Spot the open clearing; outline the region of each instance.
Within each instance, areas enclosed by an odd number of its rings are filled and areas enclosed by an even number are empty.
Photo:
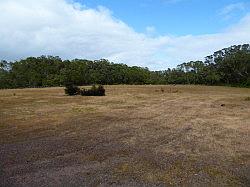
[[[250,186],[250,100],[250,89],[222,87],[190,86],[105,86],[107,96],[101,97],[64,96],[64,88],[0,90],[0,186],[131,186],[167,186],[171,185],[198,186]]]

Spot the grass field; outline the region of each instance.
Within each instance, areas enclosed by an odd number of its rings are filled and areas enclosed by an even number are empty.
[[[65,96],[63,88],[0,90],[0,186],[130,186],[167,186],[171,185],[198,186],[250,186],[250,89],[223,87],[189,86],[106,86],[106,97],[99,97]]]

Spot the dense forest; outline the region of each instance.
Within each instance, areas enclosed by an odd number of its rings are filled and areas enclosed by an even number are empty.
[[[8,62],[3,59],[0,63],[0,88],[15,88],[38,87],[43,87],[62,86],[66,84],[82,85],[101,84],[105,85],[122,84],[195,84],[218,85],[224,85],[250,87],[250,44],[245,44],[243,45],[237,45],[217,51],[212,55],[206,57],[204,61],[193,61],[181,64],[174,68],[161,71],[151,71],[147,68],[138,67],[136,66],[130,67],[124,64],[118,64],[112,63],[107,60],[103,59],[95,61],[76,59],[70,61],[68,60],[62,60],[61,58],[52,56],[31,57],[15,62]]]

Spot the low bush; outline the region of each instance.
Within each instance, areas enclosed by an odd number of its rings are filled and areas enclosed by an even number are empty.
[[[79,95],[86,96],[105,96],[105,90],[103,86],[101,85],[97,85],[99,86],[94,85],[89,89],[82,89],[82,90],[78,87],[74,85],[71,84],[67,84],[65,90],[65,94],[66,94],[71,96],[81,94]]]
[[[246,101],[250,101],[250,97],[246,97],[245,100]]]
[[[65,92],[65,94],[72,96],[72,95],[76,95],[80,94],[80,88],[74,85],[68,84],[70,85],[66,85]]]
[[[97,85],[93,85],[91,89],[82,89],[80,93],[82,96],[105,96],[105,90],[103,86],[101,85],[95,86]]]

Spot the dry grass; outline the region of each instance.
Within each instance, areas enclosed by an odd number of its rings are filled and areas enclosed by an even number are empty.
[[[106,97],[99,97],[65,96],[63,88],[0,90],[0,186],[54,186],[58,185],[93,186],[115,186],[119,185],[132,186],[163,186],[168,185],[207,186],[250,186],[250,103],[246,100],[250,95],[250,89],[222,87],[188,86],[106,86]]]

